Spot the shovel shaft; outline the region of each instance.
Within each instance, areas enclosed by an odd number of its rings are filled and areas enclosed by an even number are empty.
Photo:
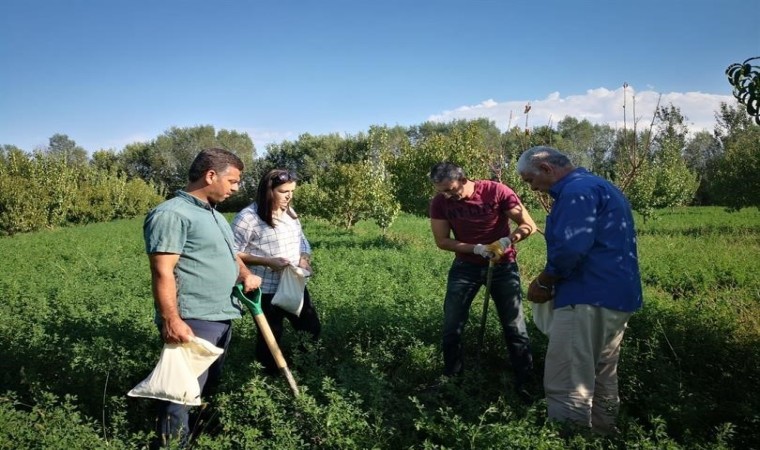
[[[281,373],[286,379],[291,390],[295,396],[299,396],[299,389],[287,365],[287,363],[273,335],[270,327],[264,315],[262,314],[258,314],[254,316],[256,324],[261,332],[266,344],[273,356],[276,364]]]
[[[243,284],[238,284],[233,288],[233,293],[248,309],[251,313],[255,323],[261,332],[267,346],[274,358],[277,366],[281,373],[286,379],[291,390],[295,396],[299,396],[299,389],[288,367],[284,357],[273,335],[270,327],[261,307],[261,291],[257,289],[254,293],[253,298],[248,298],[243,291]]]

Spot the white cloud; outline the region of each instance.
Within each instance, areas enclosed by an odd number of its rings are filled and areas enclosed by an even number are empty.
[[[721,102],[734,104],[733,96],[690,92],[683,93],[675,92],[661,94],[652,90],[637,92],[630,87],[610,90],[603,87],[587,90],[583,95],[569,95],[563,98],[559,92],[549,93],[544,99],[518,100],[499,102],[489,99],[479,104],[463,106],[428,117],[430,121],[445,122],[456,119],[466,119],[487,118],[494,121],[501,130],[517,127],[526,127],[525,105],[530,104],[527,123],[528,128],[547,125],[554,126],[567,115],[581,120],[586,119],[593,123],[610,125],[615,128],[622,128],[625,120],[626,127],[631,128],[635,120],[639,129],[647,128],[650,124],[659,98],[661,107],[672,104],[680,109],[681,113],[686,119],[686,124],[691,131],[707,130],[712,131],[715,124],[715,114]]]

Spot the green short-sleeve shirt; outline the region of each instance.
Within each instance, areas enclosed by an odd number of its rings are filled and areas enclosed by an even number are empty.
[[[237,299],[232,296],[232,290],[238,276],[238,268],[233,247],[233,236],[227,220],[207,203],[183,191],[178,191],[176,197],[164,202],[148,213],[145,220],[143,230],[147,253],[170,253],[180,255],[175,271],[179,314],[184,319],[199,319],[213,321],[227,320],[241,317],[242,309]]]

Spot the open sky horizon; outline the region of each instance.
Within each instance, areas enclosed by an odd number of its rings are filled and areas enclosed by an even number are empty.
[[[636,96],[636,120],[648,126],[657,103],[679,107],[691,129],[712,131],[720,102],[734,103],[724,71],[728,65],[760,55],[760,0],[642,0],[627,3],[600,0],[515,2],[488,0],[384,0],[260,1],[142,0],[2,0],[0,12],[0,145],[11,144],[27,151],[45,147],[53,134],[65,134],[91,153],[100,149],[122,150],[129,143],[151,141],[172,127],[203,125],[249,133],[260,157],[268,144],[297,139],[300,134],[358,134],[373,125],[408,126],[434,121],[487,117],[501,129],[525,125],[524,106],[531,103],[528,126],[554,125],[566,116],[622,127],[624,93],[626,97],[628,127],[632,125],[632,100]]]

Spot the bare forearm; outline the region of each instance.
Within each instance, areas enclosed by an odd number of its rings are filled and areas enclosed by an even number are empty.
[[[445,238],[441,239],[437,239],[436,242],[437,247],[444,250],[460,253],[472,253],[475,246],[475,244],[470,244],[459,241],[449,238]]]
[[[153,270],[152,279],[152,288],[155,305],[160,316],[164,322],[180,318],[177,305],[177,294],[176,283],[173,274],[169,276]]]
[[[521,203],[508,211],[507,216],[517,225],[513,232],[509,236],[511,242],[515,243],[525,239],[532,235],[537,229],[537,227],[532,217],[526,208]]]
[[[243,253],[238,253],[239,260],[242,261],[243,265],[269,265],[269,258],[261,256],[259,256]]]
[[[525,239],[533,234],[536,230],[536,226],[526,223],[524,223],[517,226],[510,236],[509,236],[511,243],[515,243]]]
[[[251,274],[251,273],[242,257],[242,254],[238,254],[236,260],[238,267],[239,273],[239,277],[237,278],[241,279]]]

